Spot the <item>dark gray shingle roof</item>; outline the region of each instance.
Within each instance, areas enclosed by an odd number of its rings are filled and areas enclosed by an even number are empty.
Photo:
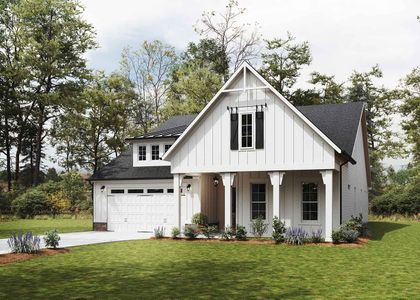
[[[189,115],[181,115],[172,117],[162,124],[157,128],[153,130],[149,133],[129,139],[127,140],[146,139],[155,138],[176,137],[180,136],[188,126],[195,118],[198,115],[194,114]]]
[[[354,102],[350,103],[303,106],[296,107],[300,111],[335,144],[342,150],[344,150],[348,155],[352,155],[354,143],[355,141],[358,127],[363,108],[363,102]]]
[[[108,164],[91,176],[90,180],[94,181],[97,180],[119,180],[142,179],[172,179],[173,177],[170,171],[170,166],[137,167],[133,167],[132,147],[130,145],[129,149],[113,160]]]

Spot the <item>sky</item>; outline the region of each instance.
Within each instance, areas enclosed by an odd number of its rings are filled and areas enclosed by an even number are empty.
[[[316,71],[335,76],[338,81],[345,81],[353,70],[368,71],[371,66],[379,64],[384,73],[384,78],[379,82],[388,87],[395,87],[400,79],[410,72],[414,67],[420,65],[420,24],[415,17],[420,14],[420,0],[414,0],[339,0],[239,0],[240,6],[246,8],[244,22],[256,23],[263,38],[285,37],[288,30],[300,41],[308,41],[312,52],[313,60],[311,65],[302,72],[301,82],[307,81],[309,72]],[[203,11],[223,11],[227,1],[217,0],[208,1],[188,0],[157,0],[149,1],[120,0],[116,1],[106,0],[81,0],[82,4],[85,8],[84,16],[96,29],[99,48],[88,53],[87,58],[90,67],[110,72],[118,69],[122,49],[127,46],[136,47],[145,40],[161,40],[173,46],[181,53],[190,41],[197,41],[199,37],[193,28]],[[398,166],[406,163],[403,159],[384,161]]]

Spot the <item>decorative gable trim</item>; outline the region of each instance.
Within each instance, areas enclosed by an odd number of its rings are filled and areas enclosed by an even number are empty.
[[[259,89],[268,89],[282,101],[289,108],[298,116],[338,153],[342,153],[342,150],[336,145],[324,134],[318,128],[284,97],[261,76],[251,65],[244,61],[241,66],[237,69],[229,79],[216,94],[212,99],[198,115],[194,120],[186,129],[169,150],[165,154],[162,158],[164,160],[169,160],[172,154],[185,138],[196,124],[201,120],[210,108],[214,105],[216,101],[222,93],[230,92],[235,91],[245,91],[251,89],[257,89],[255,88],[246,88],[246,70],[248,70],[260,80],[265,86],[257,87]],[[243,88],[233,89],[226,89],[236,78],[241,72],[243,73],[244,83]]]

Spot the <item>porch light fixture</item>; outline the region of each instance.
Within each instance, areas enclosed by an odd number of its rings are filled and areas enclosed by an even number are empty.
[[[191,184],[188,184],[186,187],[187,191],[189,192],[191,189]]]
[[[213,179],[213,183],[216,188],[219,184],[219,180],[217,176],[214,176]]]

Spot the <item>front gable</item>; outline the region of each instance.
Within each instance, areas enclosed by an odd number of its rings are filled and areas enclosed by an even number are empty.
[[[254,171],[279,170],[332,169],[335,165],[335,150],[340,154],[340,149],[320,131],[311,122],[276,91],[253,69],[248,64],[244,63],[180,137],[162,159],[171,161],[171,173]],[[237,148],[233,147],[231,139],[232,131],[232,114],[237,114],[238,118],[238,143]],[[251,143],[244,143],[244,133],[251,133],[252,139]],[[262,124],[263,130],[256,131],[256,127]],[[257,124],[257,111],[259,119],[260,124]],[[261,111],[263,116],[261,121]]]

